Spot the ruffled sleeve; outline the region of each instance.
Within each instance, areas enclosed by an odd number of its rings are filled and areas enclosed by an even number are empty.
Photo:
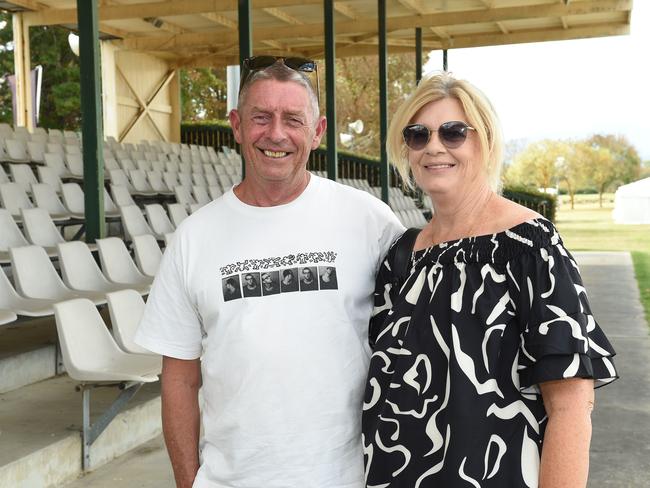
[[[525,393],[539,393],[539,383],[566,378],[594,378],[596,387],[612,382],[618,377],[612,358],[616,353],[604,333],[593,317],[577,264],[563,245],[556,233],[552,242],[548,245],[520,255],[516,262],[511,262],[511,296],[515,302],[520,325],[520,341],[518,369],[521,390]]]

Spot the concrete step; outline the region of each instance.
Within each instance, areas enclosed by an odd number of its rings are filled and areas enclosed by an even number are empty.
[[[0,327],[0,394],[8,392],[19,388],[55,376],[57,368],[56,341],[57,343],[56,327],[53,317],[47,317],[36,319],[25,319]]]
[[[78,478],[82,473],[82,451],[81,442],[82,408],[81,393],[74,390],[76,383],[65,374],[8,392],[0,395],[0,487],[25,488],[50,488]],[[161,434],[159,383],[145,385],[115,418],[91,447],[90,470],[95,469]],[[116,388],[100,388],[93,390],[91,397],[91,423],[113,402],[119,393]]]
[[[60,488],[114,488],[118,486],[126,488],[175,488],[173,473],[162,436],[158,437],[121,456],[92,472],[87,474],[72,482],[60,486]]]

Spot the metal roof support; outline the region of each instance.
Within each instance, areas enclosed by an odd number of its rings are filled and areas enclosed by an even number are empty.
[[[336,181],[338,165],[337,144],[337,138],[338,134],[336,116],[336,92],[335,81],[336,77],[335,54],[335,43],[334,0],[324,0],[325,40],[326,94],[326,115],[328,128],[326,141],[327,147],[327,173],[329,179]]]
[[[378,25],[379,47],[379,96],[380,118],[380,168],[381,198],[385,203],[389,203],[389,167],[386,146],[388,125],[387,122],[387,114],[388,110],[387,103],[387,41],[386,18],[386,0],[378,0]]]
[[[443,71],[447,72],[448,70],[448,51],[447,49],[443,49]]]
[[[238,0],[238,20],[239,42],[239,48],[240,70],[243,65],[244,59],[251,57],[253,53],[252,32],[251,21],[252,23],[251,6],[251,0]],[[242,153],[242,177],[245,177],[245,163],[244,156]]]
[[[416,86],[418,85],[422,78],[423,65],[422,62],[423,61],[422,54],[422,28],[418,27],[415,30],[415,68],[416,72],[415,74],[416,82]]]
[[[86,242],[93,242],[104,235],[105,227],[103,194],[104,188],[103,137],[100,59],[97,0],[77,0],[78,25],[80,42],[79,47],[80,69],[84,177]]]

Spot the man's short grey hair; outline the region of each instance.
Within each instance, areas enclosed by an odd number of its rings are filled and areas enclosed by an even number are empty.
[[[292,82],[304,87],[307,91],[310,101],[313,118],[312,122],[315,125],[319,118],[320,114],[318,96],[314,87],[306,74],[288,67],[280,60],[267,68],[253,72],[249,76],[246,80],[239,94],[237,108],[240,112],[245,104],[247,94],[251,86],[258,81],[267,80],[274,80],[284,82]]]

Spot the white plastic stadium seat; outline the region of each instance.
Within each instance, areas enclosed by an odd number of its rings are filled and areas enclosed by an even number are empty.
[[[105,276],[112,282],[138,288],[145,287],[149,287],[153,281],[153,279],[142,274],[133,261],[124,243],[121,239],[114,237],[99,239],[96,241],[99,252],[102,270]]]
[[[34,208],[21,210],[24,227],[25,235],[29,242],[35,245],[43,247],[49,252],[56,251],[57,244],[65,241],[46,210],[42,208]]]
[[[6,264],[10,262],[9,249],[15,247],[27,246],[29,243],[25,238],[10,213],[5,208],[0,208],[0,264]]]
[[[186,217],[189,215],[185,206],[179,203],[174,203],[172,204],[168,204],[168,208],[170,219],[174,225],[176,229]]]
[[[62,301],[77,298],[86,298],[91,300],[96,304],[105,304],[105,294],[94,292],[74,291],[68,288],[62,281],[52,263],[42,247],[36,246],[28,246],[26,247],[14,248],[10,250],[11,259],[15,282],[19,293],[28,298]]]
[[[161,359],[155,356],[126,353],[119,348],[112,337],[93,303],[87,300],[71,300],[55,305],[56,324],[64,364],[68,375],[75,380],[83,382],[111,382],[122,381],[157,382],[161,367]]]
[[[12,182],[0,184],[0,201],[5,209],[6,208],[17,221],[22,221],[21,208],[29,209],[33,208],[33,204],[23,189],[19,184]]]
[[[124,351],[135,354],[155,354],[138,345],[133,341],[137,328],[144,312],[145,303],[142,297],[134,290],[127,289],[112,293],[107,295],[107,300],[111,321],[113,328],[113,336],[118,344]]]
[[[154,235],[145,234],[143,235],[135,236],[133,239],[133,244],[136,263],[143,274],[153,278],[157,273],[162,257],[162,253]]]
[[[26,193],[30,193],[32,184],[38,183],[36,177],[31,168],[28,164],[11,164],[10,167],[10,171],[14,182],[20,185]]]
[[[121,206],[120,211],[122,219],[122,223],[124,228],[127,240],[132,241],[135,236],[146,234],[153,234],[154,232],[143,217],[141,209],[135,205],[129,205],[127,206]],[[160,237],[162,240],[162,235]]]
[[[145,206],[145,211],[150,226],[154,233],[158,235],[163,235],[169,233],[174,232],[175,228],[161,204],[150,204]]]
[[[37,207],[44,209],[48,212],[52,220],[57,222],[69,220],[72,216],[70,212],[63,205],[56,193],[55,188],[46,183],[32,184],[32,193]]]
[[[10,282],[4,271],[0,270],[0,307],[12,310],[20,316],[39,317],[53,315],[53,306],[56,301],[54,300],[32,299],[23,297],[18,294]]]
[[[84,242],[78,241],[73,241],[69,242],[58,244],[59,262],[64,283],[73,290],[78,291],[92,291],[100,293],[108,293],[124,289],[124,286],[109,282],[102,273],[94,259],[90,250]]]

